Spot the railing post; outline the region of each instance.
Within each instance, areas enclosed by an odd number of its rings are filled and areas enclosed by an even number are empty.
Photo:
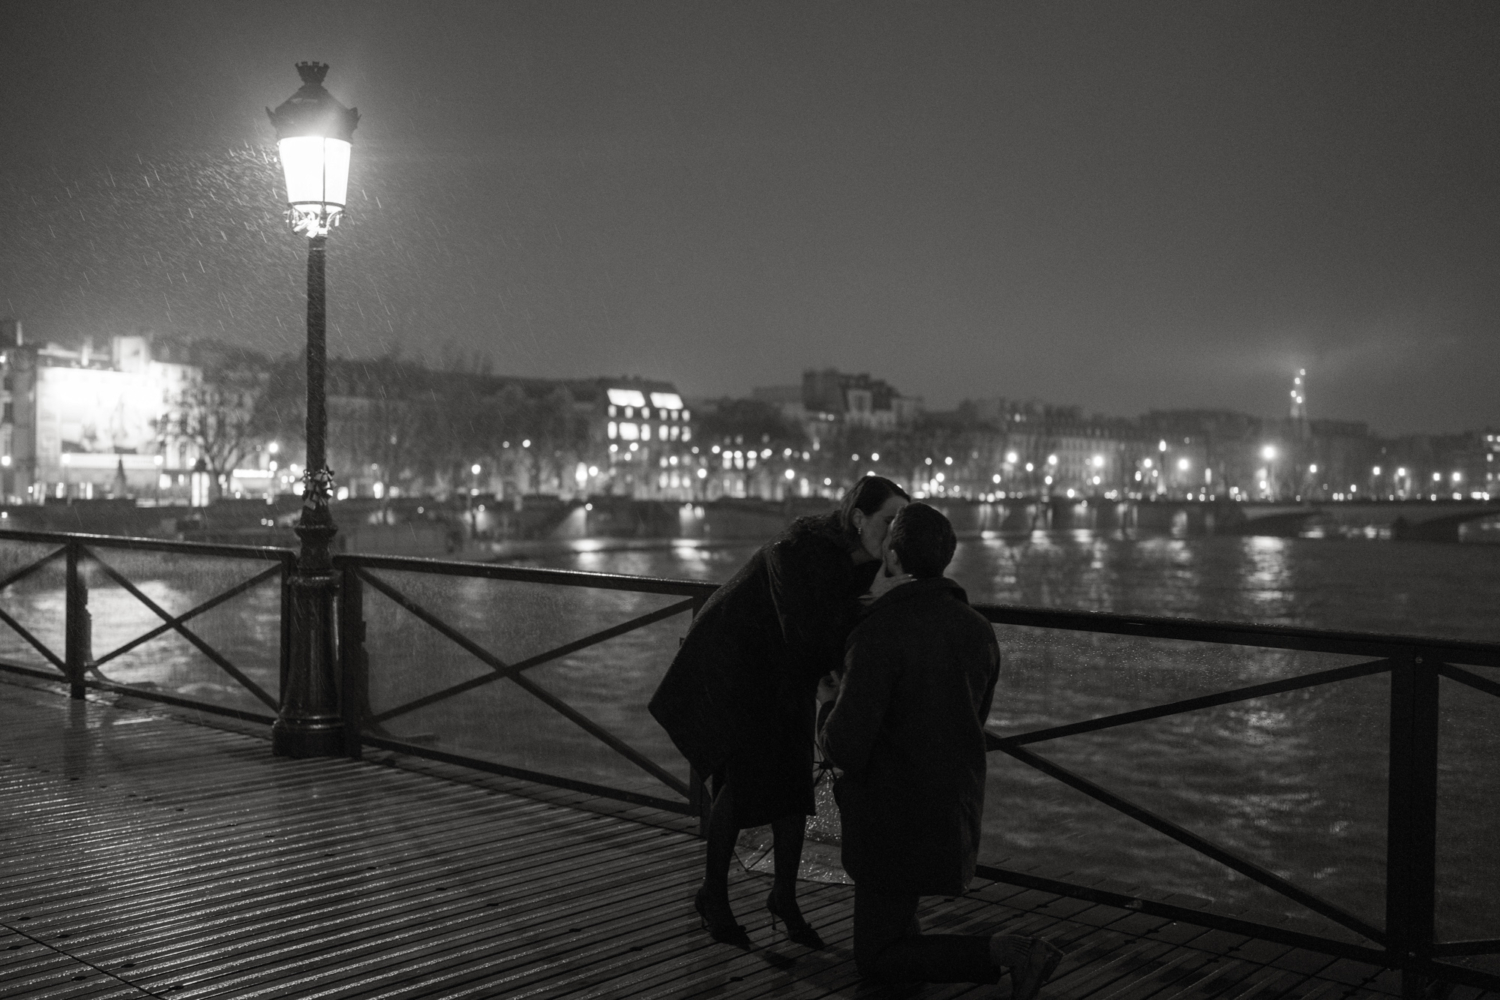
[[[343,730],[346,755],[354,759],[362,756],[362,734],[365,723],[371,714],[368,687],[368,657],[365,645],[366,625],[363,614],[363,584],[354,567],[346,562],[340,567],[341,579],[338,619],[340,668],[342,692]]]
[[[91,642],[91,620],[88,608],[88,590],[80,570],[81,544],[70,540],[66,545],[65,619],[65,641],[64,660],[72,699],[81,700],[85,697],[85,677],[88,664],[92,657]]]
[[[1391,677],[1386,914],[1387,947],[1392,966],[1402,970],[1402,995],[1408,999],[1422,996],[1427,983],[1419,967],[1431,959],[1435,933],[1435,878],[1439,680],[1436,660],[1417,650],[1394,661]]]
[[[278,686],[278,714],[281,706],[285,704],[289,680],[291,640],[291,589],[292,563],[284,559],[281,564],[280,585],[279,671]]]

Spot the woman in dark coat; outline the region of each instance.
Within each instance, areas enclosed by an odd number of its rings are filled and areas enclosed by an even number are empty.
[[[782,535],[765,545],[705,603],[650,703],[649,709],[699,774],[714,776],[715,793],[709,819],[705,878],[695,904],[715,940],[749,946],[745,930],[735,922],[727,894],[728,871],[740,829],[769,823],[773,830],[775,878],[766,909],[786,922],[791,939],[821,949],[822,941],[802,917],[794,896],[807,815],[815,814],[812,757],[818,679],[841,666],[845,640],[859,617],[861,595],[884,593],[895,581],[880,574],[880,547],[892,518],[910,497],[890,480],[866,475],[846,494],[838,511],[796,520]]]

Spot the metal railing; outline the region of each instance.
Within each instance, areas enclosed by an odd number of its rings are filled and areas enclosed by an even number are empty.
[[[982,864],[979,873],[992,878],[1385,965],[1408,974],[1407,994],[1426,976],[1491,989],[1500,988],[1500,977],[1438,960],[1500,953],[1500,940],[1437,941],[1436,932],[1436,877],[1438,796],[1439,678],[1443,677],[1489,695],[1500,696],[1500,684],[1464,666],[1500,667],[1500,645],[1313,629],[988,605],[975,606],[992,624],[1373,658],[1364,662],[1003,737],[987,732],[990,751],[1001,752],[1367,940],[1364,945]],[[1385,916],[1379,927],[1239,854],[1029,749],[1035,744],[1381,674],[1390,675]]]
[[[529,677],[527,671],[677,615],[694,614],[717,586],[699,582],[413,558],[341,555],[334,560],[339,580],[338,643],[346,753],[358,757],[363,747],[390,750],[693,816],[704,816],[703,782],[690,772],[685,781]],[[67,682],[75,699],[94,688],[253,722],[273,724],[279,702],[227,656],[189,628],[189,621],[273,579],[281,588],[279,665],[284,679],[289,657],[288,582],[297,553],[281,548],[190,543],[165,540],[33,532],[3,532],[0,541],[42,543],[57,547],[0,579],[0,622],[16,633],[56,670],[0,660],[0,670]],[[512,683],[666,788],[671,798],[501,763],[480,755],[459,753],[389,735],[384,724],[405,715],[500,681]],[[441,577],[458,577],[682,597],[677,601],[511,663],[411,597],[387,577],[390,572]],[[365,588],[372,589],[489,668],[487,672],[376,712],[370,705],[365,613]],[[119,657],[168,632],[181,636],[229,679],[274,713],[267,715],[121,683],[101,669]],[[100,554],[109,549],[267,562],[273,565],[175,615],[163,608]],[[65,563],[66,649],[55,651],[4,608],[5,590],[58,560]],[[93,655],[86,575],[91,566],[163,621],[103,655]]]
[[[341,576],[339,624],[345,731],[353,755],[361,745],[457,764],[694,816],[704,815],[703,782],[690,773],[686,782],[669,772],[646,754],[526,675],[528,671],[678,615],[695,614],[717,586],[707,583],[618,575],[398,557],[342,555],[335,558],[335,569]],[[483,757],[456,753],[389,736],[382,731],[386,722],[500,681],[513,684],[676,795],[672,799],[497,762]],[[510,662],[413,598],[388,577],[392,573],[472,578],[608,591],[674,596],[680,600]],[[370,707],[365,611],[366,587],[378,593],[483,664],[487,671],[378,711]]]
[[[274,582],[281,594],[278,663],[283,677],[287,666],[288,620],[285,604],[286,584],[296,553],[281,548],[193,543],[117,536],[11,531],[0,533],[0,543],[36,543],[55,547],[0,579],[0,620],[55,669],[41,669],[14,662],[0,661],[0,670],[68,683],[73,698],[82,698],[88,689],[105,690],[247,721],[274,723],[279,700],[188,625],[191,621],[247,592]],[[217,667],[225,676],[271,711],[269,715],[132,686],[110,678],[103,668],[152,640],[167,634],[178,635]],[[169,612],[112,564],[107,554],[116,552],[149,552],[270,564],[251,576],[178,613]],[[4,608],[4,600],[9,589],[58,562],[63,563],[65,618],[63,650],[55,650]],[[93,653],[88,578],[90,568],[118,586],[162,622],[101,655]]]
[[[1365,945],[1009,869],[980,865],[985,877],[1402,969],[1412,993],[1426,976],[1496,990],[1500,977],[1442,961],[1446,958],[1500,953],[1500,940],[1438,941],[1435,935],[1439,677],[1500,697],[1500,684],[1465,667],[1500,667],[1500,645],[1444,642],[1420,638],[1153,617],[980,605],[975,607],[996,625],[1365,657],[1365,662],[1022,733],[988,734],[990,750],[1006,755],[1359,935]],[[717,586],[698,582],[409,558],[343,555],[334,559],[340,587],[338,629],[346,750],[356,757],[364,746],[395,751],[704,818],[708,801],[698,774],[682,781],[643,752],[526,675],[531,669],[678,615],[695,614]],[[1030,748],[1046,741],[1382,674],[1390,675],[1385,920],[1379,927],[1256,863],[1074,772]],[[57,546],[0,580],[0,620],[40,654],[54,670],[0,662],[1,669],[67,682],[75,698],[92,687],[251,721],[271,723],[274,717],[117,683],[103,671],[111,661],[161,635],[178,634],[273,713],[277,700],[189,627],[194,618],[274,579],[281,588],[280,664],[287,669],[287,582],[296,553],[285,549],[49,533],[5,532],[0,540]],[[515,766],[391,736],[383,730],[386,722],[502,681],[516,686],[673,793],[665,797]],[[392,581],[391,574],[470,578],[679,597],[676,601],[520,659],[506,660]],[[484,665],[485,671],[377,711],[370,706],[365,590],[373,590]],[[162,608],[104,557],[112,549],[267,562],[266,568],[180,613]],[[161,623],[100,656],[92,655],[85,569],[91,565],[161,619]],[[57,560],[65,563],[65,649],[53,650],[5,609],[6,590]]]

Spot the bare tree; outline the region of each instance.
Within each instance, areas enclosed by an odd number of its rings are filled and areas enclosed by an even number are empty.
[[[276,365],[256,353],[214,346],[198,351],[200,364],[193,367],[169,409],[153,422],[158,440],[186,443],[202,458],[212,477],[214,497],[223,497],[223,483],[230,473],[280,429],[286,412]]]
[[[417,364],[401,359],[394,350],[370,360],[338,360],[329,365],[329,420],[336,430],[332,437],[349,476],[368,469],[377,481],[407,490],[421,474],[421,459],[427,445],[423,438],[422,395],[427,386],[429,374]],[[382,495],[389,498],[388,488]]]

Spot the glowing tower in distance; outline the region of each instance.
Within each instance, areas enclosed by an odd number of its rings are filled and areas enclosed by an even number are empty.
[[[1299,437],[1308,437],[1308,420],[1306,406],[1306,368],[1299,368],[1295,377],[1293,387],[1290,393],[1291,399],[1289,415]]]

